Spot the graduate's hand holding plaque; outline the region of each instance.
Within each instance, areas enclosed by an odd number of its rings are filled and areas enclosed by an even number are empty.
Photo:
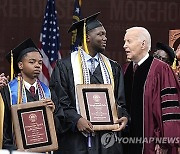
[[[77,127],[80,132],[88,133],[95,132],[93,130],[93,126],[90,121],[89,121],[84,118],[80,118],[77,123]]]

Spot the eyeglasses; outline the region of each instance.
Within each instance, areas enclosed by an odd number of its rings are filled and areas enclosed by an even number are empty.
[[[154,57],[169,64],[171,63],[168,58],[169,57],[163,57],[159,55],[159,54],[155,52],[153,55],[153,57]]]

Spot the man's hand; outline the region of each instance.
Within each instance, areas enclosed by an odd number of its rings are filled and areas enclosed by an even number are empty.
[[[111,131],[120,131],[125,128],[128,121],[127,117],[122,117],[115,122],[116,123],[117,123],[121,126],[117,129]]]
[[[84,118],[80,118],[77,123],[77,127],[80,132],[82,132],[89,133],[94,132],[92,124],[89,122],[91,121],[89,121]]]
[[[43,103],[48,107],[50,108],[53,113],[55,109],[55,106],[51,99],[45,99]]]
[[[8,83],[9,77],[6,77],[4,73],[0,74],[0,89],[7,85]]]

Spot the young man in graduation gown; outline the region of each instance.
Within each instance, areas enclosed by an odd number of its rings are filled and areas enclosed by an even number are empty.
[[[12,66],[12,59],[10,58],[13,58],[13,67],[18,76],[9,82],[7,87],[4,87],[4,88],[1,92],[3,99],[5,107],[4,123],[3,140],[3,148],[11,150],[16,149],[15,142],[15,137],[13,131],[12,133],[11,105],[30,102],[44,99],[48,100],[44,103],[47,105],[54,111],[54,104],[50,101],[49,100],[51,96],[50,90],[49,89],[45,84],[38,80],[38,76],[42,70],[42,56],[40,52],[31,39],[27,39],[11,51],[6,57],[8,61],[10,61]]]
[[[120,131],[126,126],[127,120],[128,115],[124,107],[125,103],[124,91],[123,74],[121,69],[117,62],[112,61],[102,54],[105,49],[107,40],[106,36],[106,32],[101,22],[96,19],[96,18],[99,13],[97,13],[78,22],[73,24],[69,31],[70,32],[77,29],[77,33],[78,37],[82,40],[82,46],[77,49],[77,51],[72,52],[70,57],[57,61],[56,67],[53,71],[50,82],[50,88],[58,99],[59,103],[63,109],[65,117],[65,121],[61,121],[63,127],[58,135],[59,139],[59,149],[56,153],[68,154],[72,153],[79,154],[90,154],[88,153],[98,154],[102,153],[103,154],[122,154],[122,148],[120,143],[116,140],[120,135]],[[101,131],[95,132],[91,123],[80,115],[79,106],[76,93],[76,84],[112,84],[114,91],[114,95],[117,103],[118,111],[121,115],[116,123],[120,123],[120,128],[116,130],[112,131]],[[93,57],[95,61],[95,65],[92,72],[91,61]]]
[[[125,154],[130,154],[134,153],[141,154],[139,153],[148,154],[154,154],[168,151],[168,154],[174,154],[178,152],[172,151],[172,147],[176,147],[180,146],[179,140],[180,132],[180,87],[175,74],[169,65],[155,58],[151,57],[148,53],[151,47],[151,37],[149,33],[145,28],[141,27],[133,27],[127,30],[124,39],[125,42],[124,47],[128,58],[132,61],[126,70],[124,78],[125,84],[125,92],[127,104],[127,107],[131,117],[130,130],[129,137],[136,137],[139,142],[135,144],[130,144],[128,150]],[[167,141],[167,139],[173,139],[176,141]]]

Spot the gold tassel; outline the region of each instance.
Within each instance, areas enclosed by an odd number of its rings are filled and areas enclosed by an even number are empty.
[[[3,141],[3,133],[4,119],[4,103],[1,93],[0,95],[0,149],[2,149]]]
[[[13,61],[13,54],[11,49],[11,80],[13,80],[14,74]]]
[[[177,69],[176,68],[176,60],[177,60],[175,56],[174,61],[171,67],[172,67],[173,70]]]
[[[89,54],[89,53],[86,40],[86,20],[84,20],[83,34],[83,39],[84,49],[87,54]]]
[[[81,7],[82,3],[82,0],[79,0],[79,4]]]
[[[23,90],[22,92],[23,88],[23,84],[22,81],[23,83],[22,78],[19,74],[18,79],[18,97],[17,104],[21,104],[22,100],[22,94]]]

